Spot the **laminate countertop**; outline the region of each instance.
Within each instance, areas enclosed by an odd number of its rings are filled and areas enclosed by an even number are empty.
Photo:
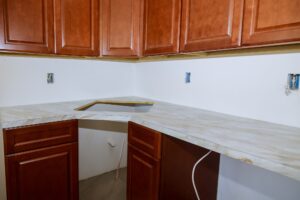
[[[300,128],[286,126],[262,121],[233,116],[190,107],[183,106],[152,100],[154,104],[150,110],[145,113],[80,111],[73,110],[96,100],[79,101],[45,104],[10,107],[4,107],[0,108],[0,121],[2,128],[9,128],[37,124],[64,120],[75,119],[105,120],[123,122],[131,121],[193,144],[206,148],[219,153],[278,173],[300,181]],[[113,98],[110,100],[125,101],[149,101],[149,99],[134,97],[122,97],[120,98]]]

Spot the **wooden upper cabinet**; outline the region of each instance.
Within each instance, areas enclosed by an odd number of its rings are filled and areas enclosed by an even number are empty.
[[[53,0],[0,0],[0,49],[4,50],[13,51],[19,51],[33,53],[53,53],[54,49],[53,18]]]
[[[145,0],[145,4],[144,35],[144,55],[166,54],[179,53],[179,41],[180,27],[181,5],[181,0]]]
[[[92,56],[99,55],[99,0],[55,0],[55,18],[56,40],[56,53],[59,54],[71,55],[88,56]]]
[[[300,0],[246,0],[245,3],[244,28],[243,33],[243,44],[248,45],[258,45],[263,44],[282,43],[289,42],[300,41]]]
[[[180,51],[184,52],[199,51],[231,48],[239,46],[241,42],[242,21],[243,11],[243,0],[183,0],[182,17],[181,40]]]
[[[141,48],[142,25],[142,21],[143,17],[142,14],[143,8],[142,6],[143,4],[141,0],[103,0],[102,5],[102,44],[102,55],[105,56],[137,57],[141,55]]]

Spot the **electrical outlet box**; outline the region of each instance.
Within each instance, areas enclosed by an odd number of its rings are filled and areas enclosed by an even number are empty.
[[[54,73],[47,73],[47,83],[49,84],[53,84],[54,82]]]
[[[186,72],[185,77],[185,83],[190,83],[191,81],[191,72]]]
[[[300,74],[289,74],[288,77],[288,86],[290,90],[299,90]]]

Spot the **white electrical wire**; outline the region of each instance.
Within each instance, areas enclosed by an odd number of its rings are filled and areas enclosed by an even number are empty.
[[[192,174],[192,181],[194,189],[196,195],[198,200],[200,200],[200,199],[195,183],[195,179],[194,181],[195,177],[195,170],[198,164],[206,158],[212,151],[210,151],[207,153],[196,162],[193,167]]]

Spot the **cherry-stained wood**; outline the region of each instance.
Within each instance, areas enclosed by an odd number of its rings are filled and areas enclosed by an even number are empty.
[[[208,150],[180,140],[164,135],[162,145],[161,173],[160,190],[160,199],[165,200],[169,199],[176,200],[197,200],[192,183],[192,170],[195,163],[208,152]],[[204,200],[217,200],[217,192],[219,169],[219,163],[220,155],[213,152],[203,160],[197,167],[195,171],[195,182],[200,198]]]
[[[7,194],[8,200],[78,200],[79,196],[78,189],[78,124],[77,120],[69,120],[67,121],[56,122],[6,129],[4,129],[3,135],[4,139],[5,153],[6,183]]]
[[[137,124],[129,121],[128,130],[128,141],[129,145],[128,150],[127,182],[127,200],[158,200],[159,198],[160,169],[161,149],[161,133],[158,132],[146,127]]]
[[[231,48],[240,46],[241,42],[242,27],[243,5],[244,0],[183,0],[182,11],[182,22],[181,33],[180,52],[186,52],[212,50]]]
[[[152,158],[142,152],[131,145],[129,145],[128,150],[128,157],[127,180],[127,200],[159,200],[159,190],[160,168],[160,161]]]
[[[94,56],[99,55],[99,0],[54,0],[55,16],[56,43],[56,53],[59,54],[71,55],[86,56]]]
[[[143,1],[139,0],[103,0],[102,3],[102,55],[105,56],[132,57],[137,57],[141,55],[142,38],[143,8]]]
[[[54,53],[54,38],[53,15],[53,0],[0,0],[0,50],[5,51],[10,51],[32,53]]]
[[[149,128],[136,124],[132,122],[129,122],[128,131],[128,143],[132,145],[142,151],[154,158],[156,159],[160,159],[161,155],[161,133],[158,132]]]
[[[78,120],[70,120],[68,121],[56,122],[44,124],[29,126],[20,127],[8,129],[4,129],[3,136],[4,134],[5,153],[6,155],[10,154],[39,148],[48,146],[74,142],[78,141]]]
[[[145,0],[144,31],[144,55],[169,54],[179,53],[179,45],[180,27],[181,5],[181,0]]]
[[[293,42],[300,42],[300,0],[245,0],[244,28],[243,29],[243,45],[258,45],[271,44]]]
[[[8,200],[78,200],[78,143],[70,143],[62,145],[50,147],[6,156],[6,168],[7,190],[7,194]]]

